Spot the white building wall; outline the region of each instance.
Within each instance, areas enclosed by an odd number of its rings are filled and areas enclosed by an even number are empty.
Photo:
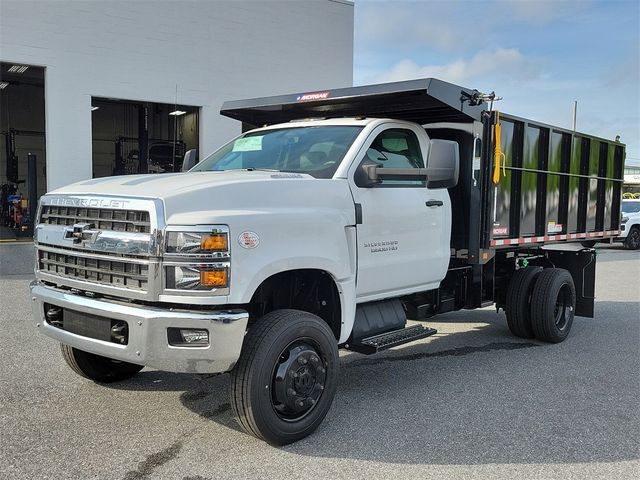
[[[174,104],[178,87],[177,104],[200,106],[200,148],[203,155],[210,152],[231,136],[240,133],[240,123],[219,116],[220,105],[226,100],[352,85],[353,41],[353,3],[341,0],[283,1],[69,1],[0,0],[0,61],[45,66],[45,98],[48,190],[92,176],[91,96]]]

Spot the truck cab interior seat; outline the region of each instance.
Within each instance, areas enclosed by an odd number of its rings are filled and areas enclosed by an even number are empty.
[[[313,170],[318,169],[324,166],[327,162],[327,154],[321,151],[310,151],[306,152],[300,156],[300,169],[309,169]]]

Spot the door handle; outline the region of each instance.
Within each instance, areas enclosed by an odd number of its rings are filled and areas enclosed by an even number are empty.
[[[428,207],[432,207],[443,206],[443,201],[430,199],[426,202],[426,206]]]

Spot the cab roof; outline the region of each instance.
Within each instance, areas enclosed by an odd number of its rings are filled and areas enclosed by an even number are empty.
[[[478,99],[478,90],[473,90],[432,78],[415,80],[300,93],[224,102],[220,114],[256,126],[284,123],[294,120],[312,118],[373,117],[411,121],[421,124],[439,122],[464,122],[481,121],[481,112],[488,109],[488,104]]]

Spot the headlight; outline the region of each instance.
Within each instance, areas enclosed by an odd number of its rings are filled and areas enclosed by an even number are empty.
[[[175,227],[167,227],[164,248],[164,286],[166,290],[176,290],[188,292],[210,292],[209,295],[225,295],[229,293],[230,254],[229,245],[229,231],[227,226],[207,226]]]
[[[228,241],[228,230],[214,227],[204,231],[191,232],[175,231],[168,231],[166,237],[165,252],[170,255],[189,255],[194,256],[214,255],[217,253],[228,252],[229,248]]]
[[[166,289],[176,290],[209,291],[219,289],[226,289],[229,285],[229,271],[227,266],[204,264],[191,264],[177,265],[165,266]]]
[[[624,217],[624,215],[621,220],[621,223],[624,224],[628,222],[629,218],[628,217]]]

